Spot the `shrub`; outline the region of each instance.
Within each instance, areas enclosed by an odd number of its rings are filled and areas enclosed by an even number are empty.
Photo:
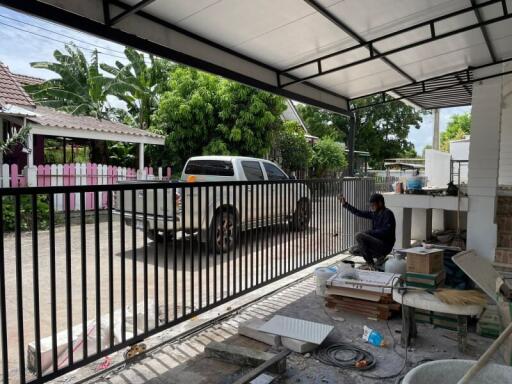
[[[1,212],[3,219],[4,231],[14,231],[16,223],[15,218],[15,198],[12,196],[3,197],[3,211]],[[22,231],[32,230],[33,226],[32,217],[32,200],[31,196],[20,196],[20,226]],[[37,225],[38,229],[49,229],[49,205],[47,196],[39,195],[36,197],[37,203],[37,219],[38,217]]]

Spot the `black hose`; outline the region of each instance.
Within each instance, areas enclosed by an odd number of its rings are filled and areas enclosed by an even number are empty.
[[[364,370],[368,370],[374,368],[376,361],[374,357],[370,352],[350,344],[340,343],[336,343],[320,349],[315,354],[316,358],[321,362],[325,364],[343,369],[350,369],[363,371]],[[363,361],[367,362],[359,367],[355,364]]]

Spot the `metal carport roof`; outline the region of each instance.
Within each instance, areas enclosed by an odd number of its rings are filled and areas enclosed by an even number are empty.
[[[424,108],[471,104],[472,83],[480,79],[474,76],[475,68],[488,65],[488,76],[500,75],[500,63],[512,57],[512,0],[194,0],[43,0],[0,0],[1,4],[189,65],[300,101],[349,115],[354,105],[351,101],[367,95],[379,95],[378,102],[386,102],[393,98],[405,98]]]

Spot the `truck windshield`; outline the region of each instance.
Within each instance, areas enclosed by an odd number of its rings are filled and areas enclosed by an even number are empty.
[[[192,160],[187,163],[185,174],[190,175],[203,175],[226,176],[234,176],[234,171],[232,162],[228,161],[220,160]]]

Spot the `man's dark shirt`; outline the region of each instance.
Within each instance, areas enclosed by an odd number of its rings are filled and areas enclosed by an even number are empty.
[[[393,212],[389,209],[385,208],[378,212],[366,211],[362,211],[345,202],[344,207],[353,214],[360,217],[370,219],[372,220],[372,229],[366,232],[368,234],[382,241],[386,247],[385,252],[387,253],[392,250],[395,242],[395,230],[396,224]]]

